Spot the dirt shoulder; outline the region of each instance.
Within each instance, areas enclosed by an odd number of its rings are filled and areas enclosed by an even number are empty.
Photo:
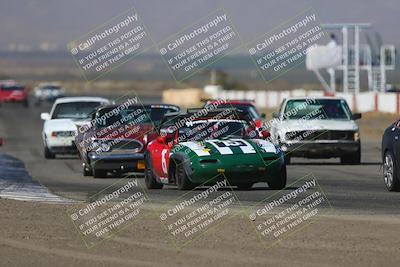
[[[103,266],[172,266],[241,266],[245,265],[264,266],[271,264],[278,266],[358,266],[397,265],[400,260],[400,241],[397,236],[400,225],[400,216],[353,216],[331,215],[320,219],[281,242],[268,249],[263,246],[248,219],[239,216],[205,235],[181,249],[176,248],[168,237],[158,218],[152,213],[139,223],[128,226],[115,237],[100,244],[91,249],[86,248],[68,217],[66,211],[71,206],[17,201],[0,199],[0,258],[3,266],[92,266],[97,263]]]
[[[399,119],[399,116],[395,114],[384,113],[372,112],[363,113],[363,117],[357,122],[360,128],[361,138],[366,138],[369,140],[378,140],[380,141],[386,128]]]

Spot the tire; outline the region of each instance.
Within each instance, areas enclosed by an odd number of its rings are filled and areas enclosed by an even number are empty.
[[[163,188],[163,184],[158,182],[156,179],[156,178],[152,169],[152,167],[150,163],[150,161],[146,156],[145,165],[145,172],[144,170],[146,188],[149,189],[161,189]]]
[[[253,184],[254,183],[245,183],[241,184],[238,184],[237,186],[239,190],[248,190],[252,188]]]
[[[84,166],[87,164],[83,164],[83,176],[93,176],[93,172],[91,168],[89,167]]]
[[[44,149],[44,157],[47,159],[54,159],[56,155],[49,150],[47,146],[45,146]]]
[[[273,190],[280,190],[285,188],[286,187],[287,179],[286,165],[283,165],[276,178],[268,183],[269,188]]]
[[[361,151],[360,147],[357,151],[351,154],[343,156],[340,159],[341,164],[355,165],[359,165],[361,162]]]
[[[179,190],[189,190],[194,188],[194,186],[189,180],[187,176],[186,172],[182,163],[178,162],[176,164],[175,171],[175,175],[176,183],[178,187]]]
[[[398,177],[398,168],[394,157],[392,153],[393,152],[387,151],[384,156],[383,167],[383,174],[384,182],[389,192],[390,191],[400,191],[400,183]]]
[[[100,170],[93,168],[92,173],[93,171],[93,177],[96,178],[105,178],[107,175],[107,171],[103,170]]]
[[[291,157],[287,155],[284,156],[285,163],[286,165],[290,165],[291,163]]]

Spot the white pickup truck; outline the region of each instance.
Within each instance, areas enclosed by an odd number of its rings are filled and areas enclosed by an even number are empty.
[[[326,158],[339,157],[342,164],[359,164],[361,159],[361,150],[359,128],[355,120],[362,118],[360,113],[352,113],[347,103],[344,99],[336,97],[320,97],[316,98],[298,97],[293,97],[284,100],[278,112],[273,114],[273,119],[270,130],[271,134],[271,139],[280,146],[281,150],[285,152],[286,163],[290,163],[291,157],[322,158]]]

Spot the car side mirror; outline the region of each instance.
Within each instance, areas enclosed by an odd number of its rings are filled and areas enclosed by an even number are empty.
[[[265,131],[261,131],[261,134],[262,138],[266,139],[270,137],[270,133],[269,132],[264,130]]]
[[[275,112],[273,114],[272,112],[272,117],[275,118],[279,118],[279,113]]]
[[[158,137],[157,138],[157,142],[161,144],[167,145],[168,146],[172,146],[172,145],[174,141],[174,135],[172,134],[168,134],[166,135],[162,135]]]
[[[44,121],[49,120],[50,120],[50,114],[48,113],[41,113],[41,115],[40,115],[42,120],[46,120]]]
[[[362,114],[360,113],[354,113],[352,116],[352,120],[357,120],[362,118]]]
[[[163,144],[167,143],[166,142],[166,136],[158,136],[160,137],[156,137],[158,138],[156,139],[158,143]]]

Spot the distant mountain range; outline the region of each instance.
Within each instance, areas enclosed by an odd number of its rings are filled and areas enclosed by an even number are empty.
[[[384,43],[394,44],[399,48],[400,40],[400,35],[398,30],[400,9],[400,2],[396,0],[375,1],[371,0],[337,0],[333,1],[307,0],[256,0],[252,1],[226,0],[170,0],[166,1],[144,0],[67,0],[1,0],[0,5],[0,48],[4,50],[15,47],[47,50],[64,50],[69,42],[85,34],[114,17],[134,6],[147,27],[153,39],[157,42],[175,33],[218,8],[223,7],[240,33],[243,40],[251,40],[271,30],[278,25],[292,17],[308,7],[313,7],[322,23],[361,22],[371,22],[374,28],[369,32],[378,31],[381,35]]]

